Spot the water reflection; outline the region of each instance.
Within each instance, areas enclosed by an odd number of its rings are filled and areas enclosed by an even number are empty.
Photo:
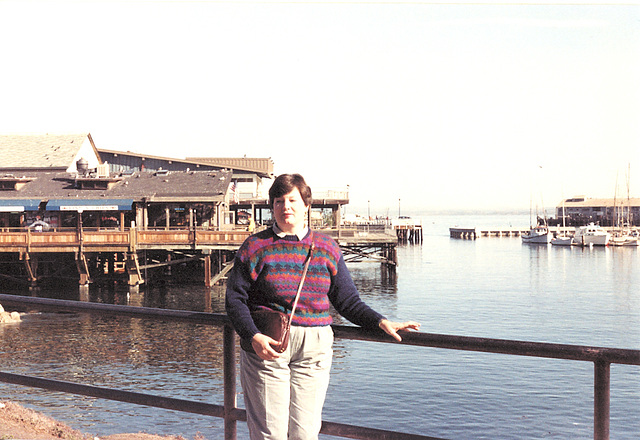
[[[145,367],[158,367],[161,374],[197,374],[196,371],[214,369],[213,376],[222,380],[219,371],[222,367],[222,332],[218,327],[122,317],[114,318],[83,314],[61,313],[32,313],[23,317],[23,322],[17,325],[0,327],[3,346],[0,355],[4,367],[13,364],[20,369],[32,371],[37,370],[42,374],[64,380],[74,380],[80,378],[94,384],[96,380],[101,383],[112,384],[111,367],[105,369],[106,365],[117,365],[133,371]],[[119,371],[117,377],[122,377],[123,372]],[[211,371],[205,376],[211,379]],[[149,389],[154,387],[150,382]]]
[[[211,326],[124,317],[107,317],[77,313],[29,313],[16,325],[0,327],[0,361],[5,371],[85,384],[221,404],[223,399],[223,358],[222,329]],[[0,383],[0,396],[16,400],[52,415],[75,425],[104,435],[123,432],[123,413],[136,414],[135,419],[127,422],[127,431],[144,431],[191,436],[209,431],[222,423],[202,416],[170,412],[163,413],[161,427],[154,415],[160,410]],[[71,285],[20,291],[4,292],[31,296],[100,303],[219,313],[224,313],[224,285],[208,289],[198,284],[184,285],[142,286],[130,289],[127,285],[113,283],[85,286]],[[378,264],[358,264],[353,266],[356,282],[366,300],[376,295],[391,303],[396,301],[397,283],[385,274]],[[337,341],[335,348],[337,369],[341,369],[348,350],[343,341]],[[335,313],[336,323],[347,323]],[[214,433],[205,438],[218,438]]]
[[[130,288],[127,286],[111,284],[88,289],[82,287],[78,288],[80,292],[78,300],[109,304],[136,306],[169,309],[219,313],[224,313],[224,286],[216,286],[210,289],[199,284],[185,285],[167,285],[150,287],[142,286],[135,286]]]
[[[214,403],[222,403],[223,374],[222,329],[211,326],[123,317],[103,317],[95,315],[68,313],[31,313],[23,316],[23,321],[16,325],[0,327],[0,359],[3,371],[92,385]],[[43,411],[68,423],[78,422],[74,426],[107,435],[125,430],[158,432],[156,409],[6,384],[0,384],[0,396],[11,399]],[[199,430],[214,425],[210,418],[195,416],[182,417],[181,413],[168,412],[162,416],[162,421],[169,424],[169,433],[182,432],[194,435]],[[127,303],[127,291],[118,290],[113,293],[114,302]],[[91,299],[105,300],[104,292],[91,291]],[[199,419],[200,423],[190,431],[189,426]],[[125,414],[133,419],[123,425]],[[184,289],[185,297],[190,295],[189,289]],[[205,299],[201,298],[199,302],[205,304]],[[62,295],[69,300],[70,294]],[[142,303],[152,305],[144,299]]]
[[[638,249],[525,247],[517,237],[454,241],[445,234],[426,235],[423,246],[400,246],[397,279],[386,277],[377,263],[350,264],[352,276],[366,302],[392,319],[416,319],[424,332],[638,349],[640,342],[638,331],[640,270]],[[524,358],[380,344],[363,341],[336,340],[333,371],[324,419],[448,438],[590,438],[592,431],[593,366],[588,363]],[[0,328],[0,360],[5,371],[47,376],[214,403],[222,403],[221,336],[218,328],[132,319],[119,319],[73,314],[45,314],[26,317],[22,324]],[[136,430],[193,437],[198,431],[210,439],[222,438],[222,420],[0,384],[0,395],[43,409],[49,414],[101,435]],[[210,291],[194,283],[130,291],[126,285],[94,286],[82,293],[76,285],[31,293],[35,295],[129,305],[217,312],[224,312],[224,293],[221,287]],[[640,418],[631,408],[639,408],[638,367],[614,365],[612,369],[611,438],[636,439],[640,428]],[[336,315],[336,323],[347,323]],[[247,425],[239,423],[241,433]]]

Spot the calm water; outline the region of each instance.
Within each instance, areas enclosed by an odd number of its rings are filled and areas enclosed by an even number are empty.
[[[624,348],[640,349],[640,249],[588,249],[522,245],[519,238],[482,238],[473,242],[448,238],[449,226],[527,226],[528,216],[434,217],[424,217],[425,239],[421,246],[400,246],[397,279],[391,282],[376,264],[362,263],[349,266],[365,301],[392,319],[418,319],[424,332]],[[592,363],[519,357],[336,340],[334,366],[324,416],[327,420],[453,439],[593,439],[593,367]],[[70,314],[39,314],[25,317],[21,324],[0,327],[0,355],[3,371],[20,373],[222,404],[221,335],[217,328],[131,319],[108,319]],[[199,433],[208,439],[222,438],[222,420],[205,417],[0,384],[0,399],[10,399],[42,411],[78,429],[98,435],[142,431],[191,437]],[[207,292],[199,286],[157,289],[131,296],[125,290],[91,288],[89,300],[182,309],[223,311],[223,297],[220,291]],[[640,367],[613,365],[611,371],[611,439],[636,439],[640,437]],[[42,296],[78,299],[78,290],[72,288],[54,292],[41,291]],[[239,438],[246,438],[246,424],[239,423]]]

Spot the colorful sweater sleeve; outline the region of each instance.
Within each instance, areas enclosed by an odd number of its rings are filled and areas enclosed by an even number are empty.
[[[375,311],[362,301],[341,253],[340,254],[336,275],[333,278],[332,287],[329,293],[329,298],[335,309],[343,316],[356,325],[367,328],[376,328],[381,320],[386,318],[382,315]]]
[[[236,256],[234,262],[234,266],[227,281],[227,285],[225,303],[227,314],[235,330],[242,339],[251,339],[259,331],[255,325],[251,317],[248,305],[249,292],[252,282],[247,264],[243,262]]]

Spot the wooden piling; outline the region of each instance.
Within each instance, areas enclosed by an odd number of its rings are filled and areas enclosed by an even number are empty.
[[[462,228],[454,227],[449,229],[451,239],[452,238],[467,239],[471,239],[476,240],[479,236],[478,231],[474,228]]]

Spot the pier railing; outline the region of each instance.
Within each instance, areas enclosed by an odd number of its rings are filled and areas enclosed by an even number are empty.
[[[171,247],[184,247],[189,248],[200,247],[231,246],[237,248],[249,235],[249,231],[232,229],[226,230],[214,230],[195,228],[144,228],[125,228],[121,229],[93,228],[60,228],[50,231],[38,232],[23,228],[16,228],[3,231],[0,235],[0,252],[36,252],[41,253],[56,252],[76,252],[80,250],[86,252],[130,252],[139,249],[151,249]]]
[[[224,418],[225,440],[235,440],[237,436],[237,421],[246,421],[246,411],[236,406],[236,354],[237,338],[226,315],[209,313],[114,305],[0,294],[0,304],[17,308],[65,312],[80,312],[93,314],[188,322],[223,327],[224,405],[218,405],[100,387],[29,376],[0,372],[0,381],[15,384],[62,392]],[[413,332],[403,332],[403,341],[398,344],[447,349],[592,362],[594,366],[594,440],[608,440],[610,424],[610,365],[617,364],[640,365],[640,350],[596,347],[483,338]],[[444,440],[433,437],[323,421],[321,433],[345,438],[391,440]],[[382,342],[398,342],[381,332],[374,332],[351,326],[333,326],[336,338]]]

